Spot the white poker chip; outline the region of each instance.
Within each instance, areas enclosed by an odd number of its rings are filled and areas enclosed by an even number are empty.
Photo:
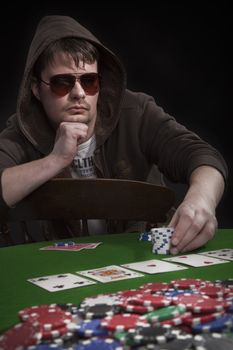
[[[100,294],[94,297],[90,297],[86,298],[81,302],[80,307],[83,308],[93,306],[100,304],[111,305],[115,305],[119,304],[120,300],[120,296],[119,295],[111,294]]]
[[[152,228],[151,231],[151,241],[153,246],[152,247],[152,252],[155,254],[169,254],[170,250],[171,239],[174,232],[174,228],[170,227],[171,228],[165,227],[162,227],[158,228]]]

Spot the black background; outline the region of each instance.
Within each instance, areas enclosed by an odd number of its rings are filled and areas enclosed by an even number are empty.
[[[141,2],[140,6],[129,2],[124,5],[111,2],[107,5],[100,2],[69,1],[62,4],[51,2],[44,4],[36,1],[26,7],[21,2],[17,6],[9,4],[12,8],[2,11],[0,27],[1,64],[0,89],[1,102],[0,107],[0,130],[4,127],[6,119],[15,111],[16,98],[25,63],[27,52],[38,22],[42,16],[51,14],[68,15],[72,16],[94,33],[96,37],[118,55],[125,65],[128,76],[128,87],[133,90],[145,92],[154,96],[156,102],[179,121],[197,133],[207,141],[220,150],[229,166],[229,182],[226,191],[217,211],[219,227],[233,227],[232,206],[232,194],[233,186],[231,174],[233,164],[232,149],[233,151],[232,106],[230,102],[232,94],[232,81],[231,76],[232,58],[230,53],[232,44],[232,14],[228,2],[218,2],[214,4],[204,2],[167,1],[154,1],[153,7],[146,1]],[[183,189],[178,186],[177,190],[179,196]]]

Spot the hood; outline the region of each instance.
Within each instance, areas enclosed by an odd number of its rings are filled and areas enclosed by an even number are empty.
[[[124,94],[126,83],[126,75],[123,66],[117,57],[97,40],[93,34],[72,18],[67,16],[45,16],[39,23],[30,47],[20,88],[17,103],[17,119],[22,132],[33,145],[37,149],[43,154],[48,154],[53,148],[55,133],[51,127],[40,103],[33,96],[30,88],[31,83],[32,69],[39,56],[49,44],[61,38],[68,37],[72,37],[81,38],[89,41],[98,47],[101,57],[103,63],[101,71],[101,87],[98,106],[98,114],[95,131],[96,135],[97,145],[101,145],[108,137],[117,124],[121,102]]]

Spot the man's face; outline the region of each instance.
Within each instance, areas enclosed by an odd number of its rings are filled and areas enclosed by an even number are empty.
[[[75,84],[69,92],[63,96],[59,96],[51,90],[50,86],[42,82],[32,83],[32,90],[37,99],[41,102],[49,120],[55,131],[61,122],[78,122],[88,124],[88,134],[89,138],[93,134],[97,113],[97,102],[99,93],[98,91],[93,95],[86,93],[80,83],[80,80],[76,80]],[[49,83],[52,76],[59,74],[78,74],[78,76],[88,73],[97,73],[97,62],[90,64],[79,62],[79,67],[76,66],[71,56],[60,54],[56,54],[53,64],[49,64],[41,73],[41,79],[45,82]]]

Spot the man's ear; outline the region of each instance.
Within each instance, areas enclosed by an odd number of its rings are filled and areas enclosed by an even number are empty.
[[[32,92],[35,97],[39,100],[40,100],[40,96],[39,92],[38,81],[36,78],[32,78],[31,87]]]

